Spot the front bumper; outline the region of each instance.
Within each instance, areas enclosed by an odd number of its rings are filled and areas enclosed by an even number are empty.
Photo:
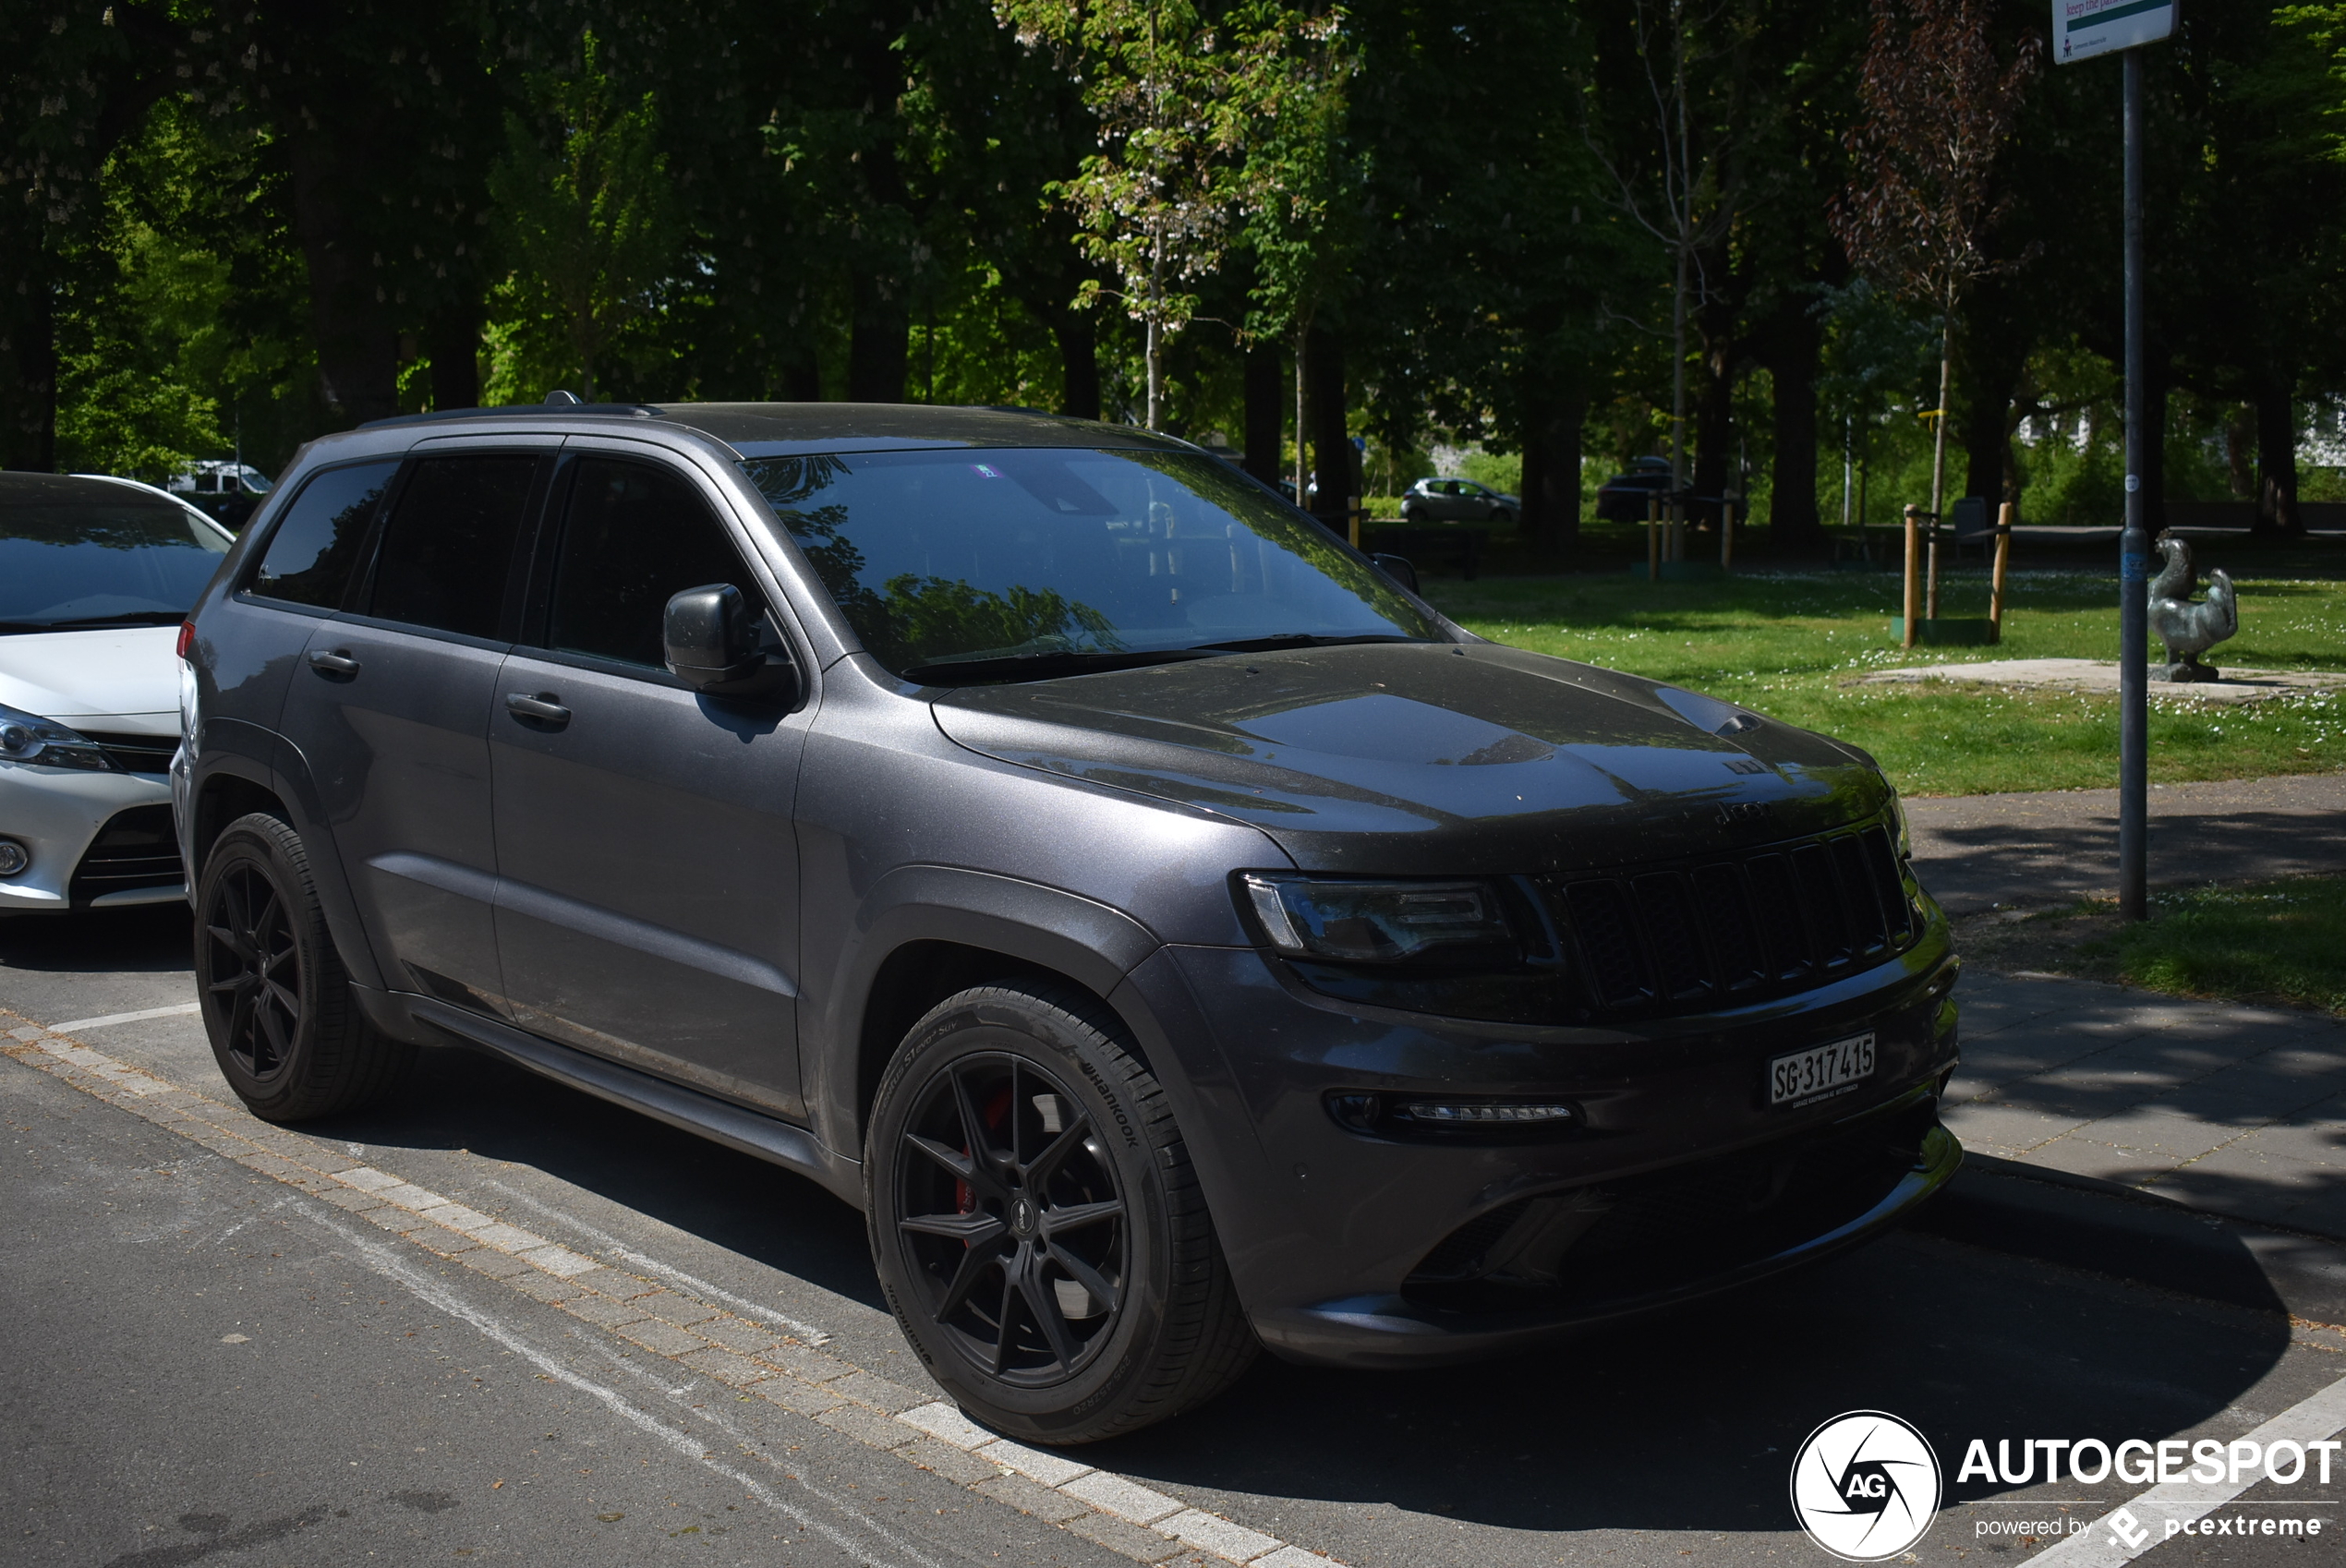
[[[102,831],[124,812],[160,807],[167,814],[172,799],[168,778],[160,774],[67,770],[0,762],[0,835],[25,844],[32,858],[24,872],[0,879],[0,913],[61,911],[75,908],[104,908],[185,900],[185,887],[176,877],[167,884],[91,891],[88,882],[78,898],[73,881]]]
[[[1936,1089],[1956,1062],[1955,962],[1942,920],[1904,954],[1826,987],[1735,1011],[1615,1030],[1517,1028],[1348,1007],[1306,991],[1252,949],[1167,947],[1133,972],[1210,1133],[1191,1141],[1242,1300],[1265,1345],[1290,1360],[1357,1367],[1432,1366],[1509,1350],[1587,1323],[1743,1284],[1859,1243],[1893,1224],[1953,1175],[1961,1146],[1937,1124]],[[1338,1092],[1567,1098],[1582,1107],[1583,1125],[1542,1141],[1426,1143],[1363,1135],[1336,1122],[1326,1099]],[[1796,1108],[1771,1108],[1764,1086],[1772,1056],[1863,1031],[1878,1036],[1876,1072],[1844,1096]]]

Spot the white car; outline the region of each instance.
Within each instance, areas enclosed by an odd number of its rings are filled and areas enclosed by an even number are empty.
[[[0,474],[0,913],[110,908],[184,899],[183,872],[173,827],[169,769],[182,730],[182,669],[176,648],[179,625],[233,543],[233,536],[191,506],[135,480],[7,471]]]

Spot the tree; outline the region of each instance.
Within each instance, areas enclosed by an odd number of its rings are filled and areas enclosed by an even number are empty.
[[[2043,41],[2030,29],[2008,60],[2000,59],[1990,34],[1989,0],[1875,0],[1859,93],[1863,115],[1846,139],[1856,170],[1852,185],[1829,207],[1829,221],[1853,263],[1898,297],[1931,309],[1940,328],[1941,366],[1932,469],[1931,513],[1942,512],[1949,399],[1958,318],[1966,294],[1978,281],[2012,271],[2028,258],[2000,256],[1990,249],[1991,234],[2011,205],[1993,182],[1996,160],[2016,126],[2027,87],[2042,64]],[[1929,613],[1936,616],[1938,590],[1934,561]]]
[[[1218,270],[1226,253],[1233,214],[1259,200],[1264,171],[1249,154],[1305,79],[1289,50],[1290,41],[1324,42],[1341,21],[1337,9],[1312,15],[1269,0],[1241,0],[1214,18],[1190,0],[1099,0],[1076,7],[1057,0],[996,0],[997,14],[1030,46],[1051,43],[1083,83],[1082,99],[1099,127],[1100,150],[1084,159],[1079,175],[1054,188],[1082,222],[1084,253],[1114,272],[1119,287],[1087,279],[1079,304],[1114,296],[1143,328],[1147,375],[1147,425],[1162,422],[1164,341],[1195,318],[1199,300],[1189,285]]]
[[[584,399],[595,402],[597,360],[621,329],[647,309],[651,290],[667,277],[675,257],[676,224],[664,156],[658,148],[658,115],[650,93],[629,101],[603,71],[602,46],[591,30],[584,35],[576,71],[533,73],[527,88],[543,128],[516,114],[508,116],[506,154],[490,175],[490,189],[500,204],[497,225],[515,271],[512,287],[557,325],[582,376]]]

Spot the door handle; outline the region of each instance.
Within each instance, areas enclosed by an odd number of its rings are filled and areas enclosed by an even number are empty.
[[[555,729],[566,725],[571,717],[571,711],[551,699],[552,694],[536,696],[519,693],[509,693],[503,700],[507,710],[517,718],[540,722]]]
[[[312,669],[324,675],[348,677],[357,675],[361,669],[360,662],[342,652],[313,651],[307,657]]]

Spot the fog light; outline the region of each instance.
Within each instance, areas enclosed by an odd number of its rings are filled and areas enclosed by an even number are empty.
[[[1527,1124],[1569,1122],[1577,1116],[1574,1107],[1566,1104],[1457,1103],[1406,1103],[1397,1107],[1403,1115],[1414,1120],[1441,1124]]]
[[[1575,1104],[1561,1101],[1486,1099],[1431,1101],[1409,1101],[1364,1092],[1339,1092],[1326,1097],[1328,1112],[1339,1124],[1354,1131],[1390,1138],[1558,1133],[1583,1125],[1583,1115]]]
[[[0,838],[0,876],[13,876],[22,872],[30,865],[31,857],[24,845],[13,839]]]

